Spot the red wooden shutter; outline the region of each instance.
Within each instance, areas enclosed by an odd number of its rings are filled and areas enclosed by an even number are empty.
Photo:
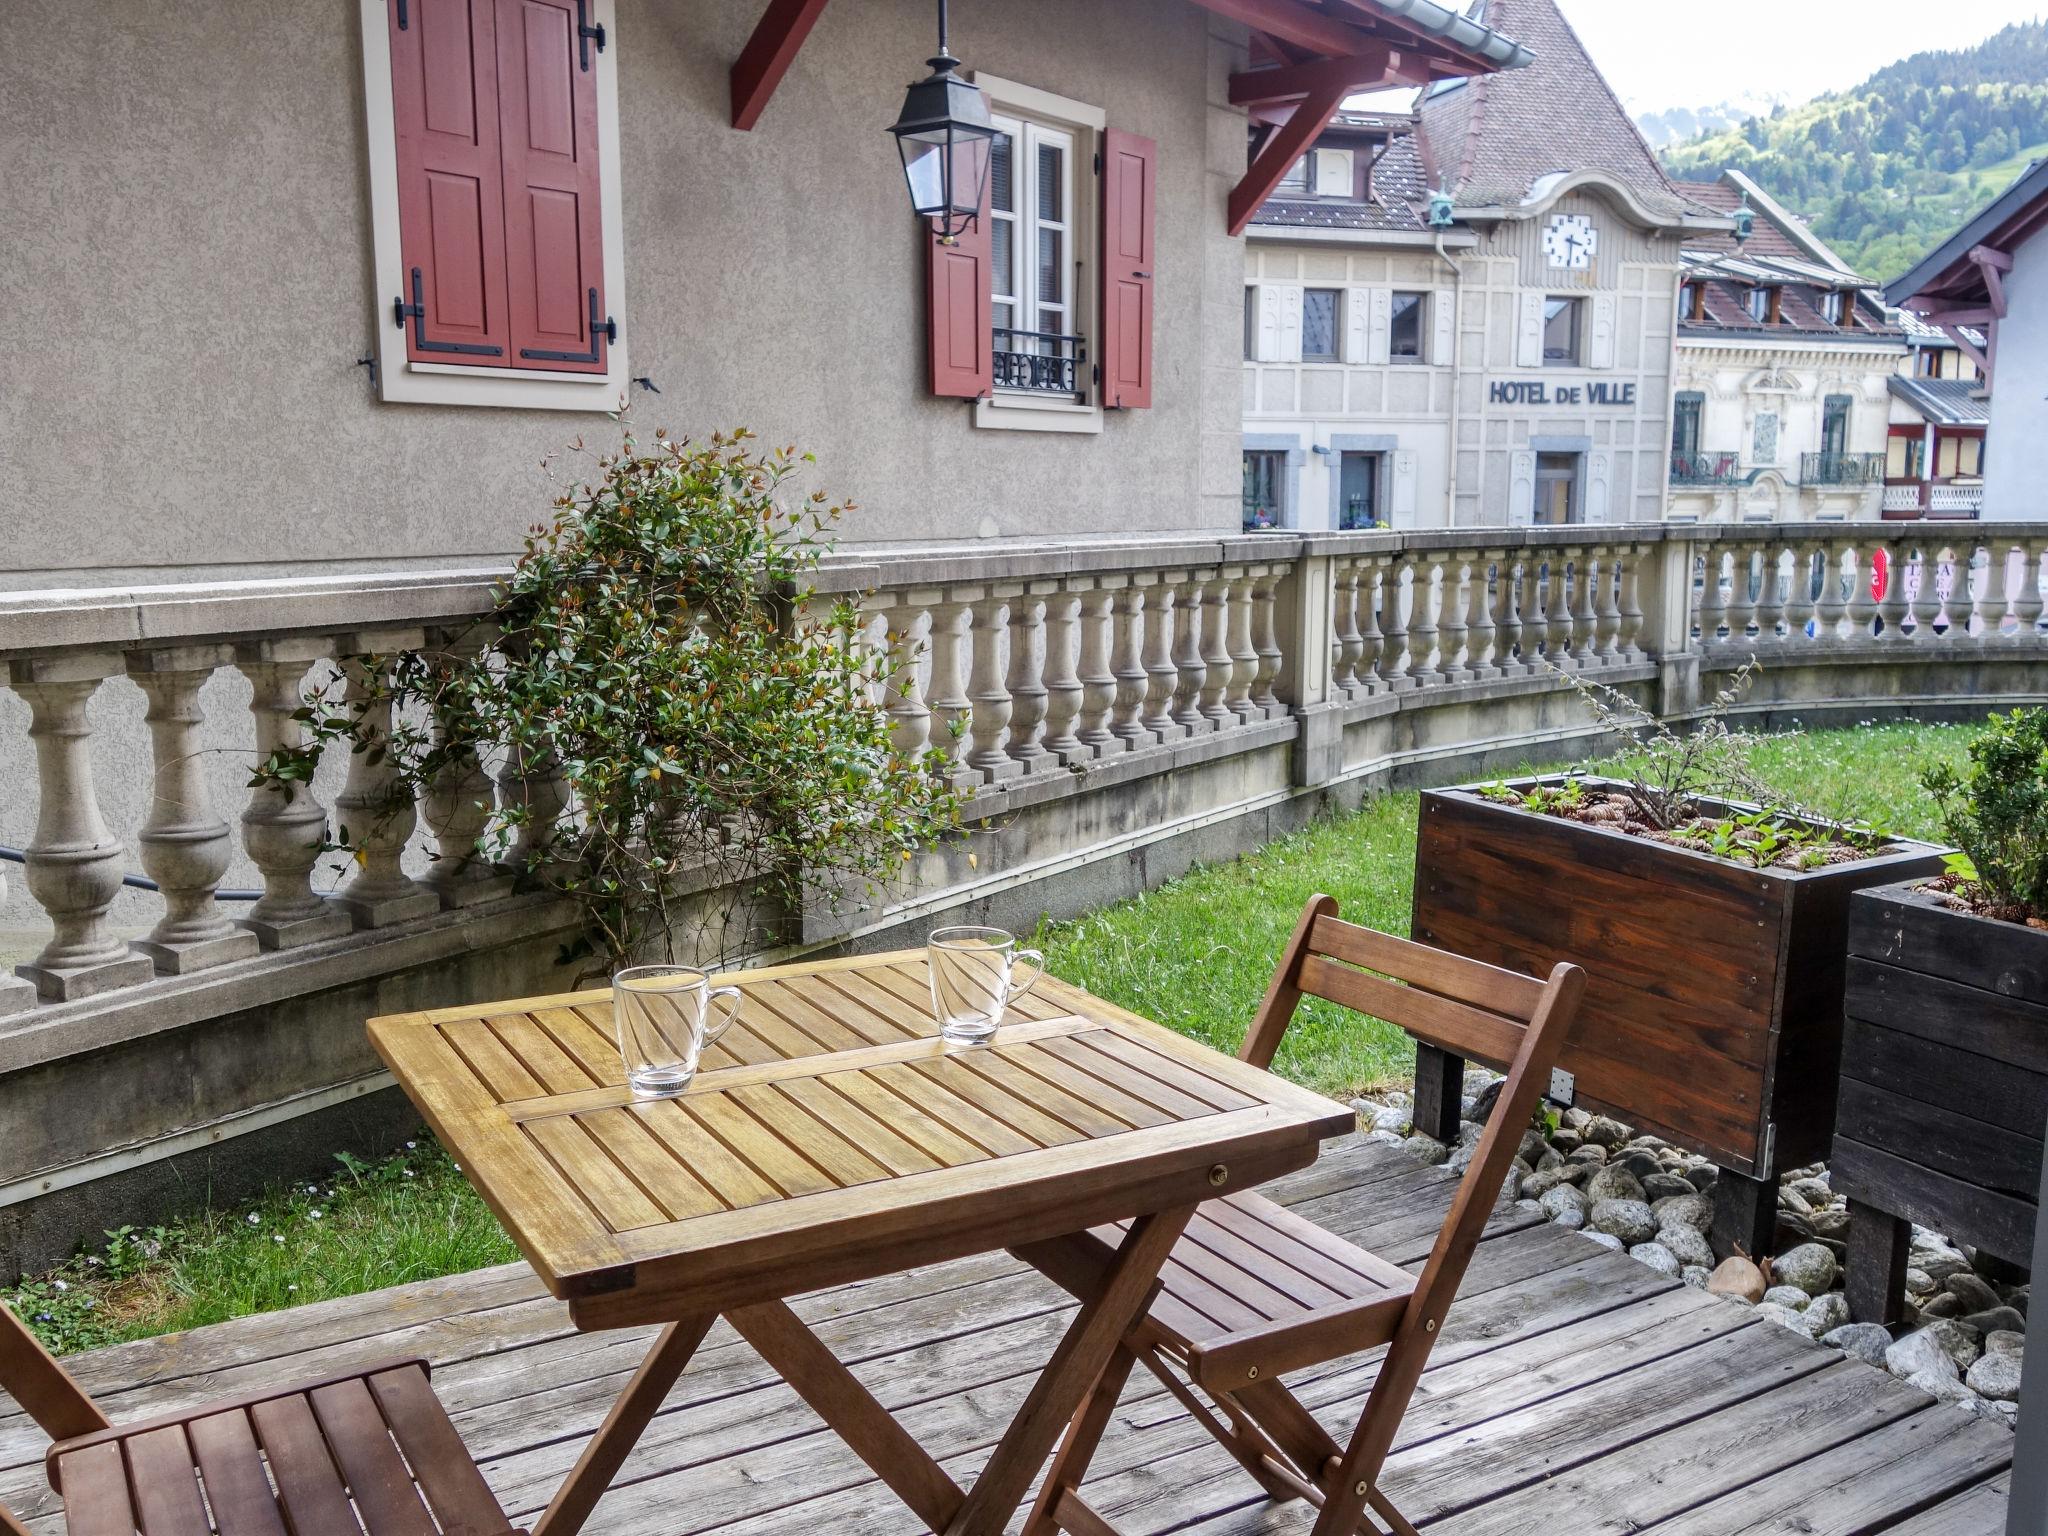
[[[1156,141],[1126,132],[1110,129],[1104,134],[1102,179],[1102,301],[1098,353],[1102,376],[1102,402],[1108,408],[1140,408],[1152,405],[1154,298]]]
[[[407,329],[408,357],[421,361],[503,367],[508,361],[497,73],[491,0],[408,0],[390,10],[402,270],[399,318]]]
[[[928,236],[929,355],[931,392],[940,397],[986,398],[993,390],[992,333],[992,249],[989,183],[984,181],[980,215],[950,246],[933,233]]]
[[[576,0],[495,0],[496,64],[502,133],[503,194],[509,327],[514,367],[603,374],[608,367],[600,207],[595,56],[580,34],[581,18]]]

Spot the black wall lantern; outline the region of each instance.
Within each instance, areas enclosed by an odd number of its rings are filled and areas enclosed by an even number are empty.
[[[909,87],[899,118],[889,131],[896,137],[915,213],[931,220],[940,237],[950,244],[979,215],[989,168],[991,143],[996,131],[983,92],[954,73],[960,61],[947,50],[947,0],[939,0],[939,51],[928,61],[933,73]]]

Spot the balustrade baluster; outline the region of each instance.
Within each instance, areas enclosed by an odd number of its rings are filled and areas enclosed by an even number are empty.
[[[1573,549],[1571,556],[1572,573],[1571,578],[1572,625],[1569,645],[1574,665],[1582,670],[1597,666],[1598,617],[1597,588],[1606,570],[1597,550],[1590,549]]]
[[[1252,701],[1267,718],[1277,718],[1286,713],[1286,706],[1277,694],[1277,685],[1284,663],[1284,653],[1278,641],[1276,615],[1278,585],[1285,573],[1270,569],[1258,582],[1254,590],[1253,611],[1253,644],[1258,660],[1251,691]]]
[[[1024,770],[1005,750],[1013,708],[1002,665],[1007,614],[1016,597],[1015,589],[988,593],[972,605],[970,631],[969,727],[972,740],[964,761],[987,782],[993,783],[1017,776]]]
[[[1987,640],[2002,638],[2010,609],[2007,581],[2006,547],[1994,537],[1987,540],[1981,549],[1984,564],[1980,567],[1975,564],[1976,552],[1971,554],[1973,579],[1971,591],[1972,624],[1969,632]]]
[[[1848,546],[1852,558],[1848,568],[1845,601],[1847,611],[1846,638],[1852,641],[1868,641],[1875,636],[1879,611],[1878,601],[1872,590],[1873,570],[1873,552],[1882,548],[1882,541],[1869,541],[1859,538]]]
[[[1759,614],[1763,598],[1764,572],[1763,550],[1752,541],[1736,545],[1731,570],[1729,637],[1731,643],[1748,645],[1763,637]]]
[[[1442,568],[1438,643],[1440,654],[1438,669],[1447,682],[1468,681],[1473,675],[1468,647],[1470,633],[1467,615],[1471,599],[1472,563],[1466,554],[1454,553],[1447,556]]]
[[[968,630],[973,618],[973,589],[966,590],[955,600],[935,604],[931,611],[932,674],[928,701],[934,728],[934,741],[947,757],[955,786],[966,790],[979,782],[979,774],[966,764],[972,704],[966,690],[964,661],[972,642]]]
[[[1110,728],[1114,734],[1134,750],[1157,739],[1144,721],[1152,684],[1146,661],[1149,621],[1145,612],[1149,601],[1145,588],[1132,581],[1117,590],[1115,608],[1116,626],[1112,670],[1117,679]]]
[[[1629,665],[1645,659],[1640,644],[1644,615],[1640,600],[1640,569],[1648,551],[1644,545],[1630,545],[1621,561],[1620,570],[1617,651],[1620,660]],[[1690,582],[1687,582],[1688,596],[1686,600],[1690,602]]]
[[[1194,572],[1183,569],[1173,573],[1175,633],[1174,659],[1177,671],[1177,683],[1173,697],[1172,717],[1191,736],[1205,734],[1214,729],[1214,723],[1201,711],[1200,698],[1208,673],[1202,652],[1203,594],[1205,583]]]
[[[444,908],[464,907],[508,895],[516,884],[512,873],[499,867],[479,844],[497,811],[493,781],[473,748],[452,756],[448,766],[431,781],[421,798],[420,812],[434,844],[434,859],[423,882],[436,892]],[[463,629],[430,635],[431,640],[459,662],[473,661],[488,644],[488,634],[474,625]],[[430,720],[431,744],[436,750],[448,747],[452,737],[444,713],[437,709]]]
[[[1787,603],[1785,561],[1787,552],[1773,539],[1762,544],[1758,558],[1759,573],[1758,578],[1756,620],[1758,630],[1757,639],[1760,644],[1768,644],[1779,640],[1785,631]]]
[[[1618,546],[1607,546],[1591,553],[1597,560],[1593,594],[1593,616],[1592,620],[1593,652],[1598,666],[1612,666],[1620,660],[1618,643],[1620,627],[1619,588],[1618,572],[1621,562]]]
[[[153,749],[146,820],[138,838],[143,871],[156,882],[166,910],[147,937],[133,944],[163,974],[187,974],[257,954],[257,937],[232,923],[214,895],[234,855],[229,826],[208,807],[198,737],[204,718],[198,694],[216,670],[228,664],[231,650],[223,644],[130,653],[126,670],[147,697],[146,719]]]
[[[1407,628],[1408,672],[1417,687],[1443,682],[1444,675],[1438,661],[1438,622],[1439,580],[1444,572],[1445,556],[1440,552],[1432,552],[1410,563],[1410,598]]]
[[[1119,706],[1120,684],[1113,658],[1116,654],[1116,603],[1122,589],[1105,584],[1090,584],[1081,593],[1081,638],[1079,671],[1083,691],[1076,735],[1091,756],[1109,756],[1127,749],[1129,741],[1110,727],[1112,709],[1124,718]]]
[[[2017,550],[2021,558],[2011,563],[2017,567],[2011,601],[2015,625],[2013,637],[2016,643],[2037,644],[2040,638],[2040,621],[2044,605],[2041,587],[2041,571],[2043,552],[2048,546],[2030,541],[2021,543]]]
[[[1228,649],[1227,630],[1231,579],[1220,572],[1194,588],[1200,600],[1199,647],[1205,673],[1197,699],[1197,707],[1211,730],[1219,731],[1236,724],[1236,716],[1223,701],[1232,679],[1234,663]]]
[[[1410,671],[1411,664],[1408,625],[1404,612],[1406,577],[1412,566],[1411,558],[1404,554],[1394,554],[1380,568],[1380,627],[1384,636],[1379,670],[1388,688],[1397,692],[1418,686]]]
[[[1832,645],[1840,641],[1848,605],[1845,589],[1843,566],[1844,546],[1840,541],[1824,540],[1817,545],[1820,568],[1820,583],[1814,606],[1815,641]]]
[[[1939,546],[1922,544],[1916,551],[1917,558],[1910,562],[1916,577],[1907,587],[1906,595],[1912,641],[1921,646],[1936,640],[1933,625],[1942,605],[1938,590],[1941,551]]]
[[[1045,598],[1042,677],[1047,699],[1041,749],[1062,767],[1093,758],[1093,750],[1081,741],[1076,732],[1085,689],[1078,670],[1081,597],[1077,590],[1061,586]]]
[[[1259,666],[1259,657],[1252,640],[1255,593],[1264,573],[1263,566],[1247,566],[1230,582],[1226,645],[1231,661],[1230,680],[1223,700],[1235,723],[1243,723],[1260,717],[1263,712],[1252,700],[1252,690]]]
[[[1470,568],[1467,641],[1467,673],[1475,680],[1488,680],[1502,675],[1497,655],[1499,634],[1496,623],[1497,585],[1504,570],[1504,550],[1490,549],[1479,551]]]
[[[11,974],[0,974],[0,1018],[20,1013],[34,1007],[38,1000],[37,988],[31,981]],[[0,907],[4,907],[9,895],[4,865],[0,865]]]
[[[424,634],[416,631],[401,635],[358,635],[342,642],[345,701],[369,749],[351,751],[347,782],[335,805],[344,840],[356,850],[356,872],[333,900],[349,913],[357,929],[374,929],[436,912],[441,908],[438,894],[404,874],[401,861],[418,822],[418,807],[387,752],[394,725],[393,701],[378,692],[389,677],[361,653],[415,649],[424,643]]]
[[[262,875],[263,894],[236,922],[253,934],[264,950],[288,949],[337,937],[353,930],[348,913],[335,907],[313,889],[311,877],[328,831],[328,816],[310,779],[283,787],[253,786],[241,818],[243,846]],[[236,665],[251,683],[257,761],[266,763],[276,754],[296,754],[306,746],[305,726],[291,716],[303,706],[308,669],[331,658],[333,646],[323,638],[304,637],[250,641],[237,646]]]
[[[1186,728],[1175,720],[1173,710],[1180,674],[1174,660],[1175,590],[1164,576],[1140,577],[1146,583],[1144,668],[1149,678],[1141,720],[1155,741],[1163,744],[1182,740],[1187,734]]]
[[[1495,652],[1496,664],[1503,676],[1521,675],[1529,670],[1522,652],[1526,643],[1523,621],[1523,589],[1525,557],[1521,550],[1505,552],[1499,562],[1494,602]]]
[[[154,966],[111,931],[106,916],[122,886],[126,851],[103,821],[93,784],[87,704],[104,679],[122,669],[118,654],[88,652],[10,663],[11,685],[31,709],[29,735],[36,751],[40,802],[33,839],[26,851],[25,884],[52,923],[54,934],[34,960],[15,968],[44,1001],[70,1001],[150,980]]]
[[[1551,667],[1568,670],[1576,667],[1576,658],[1571,655],[1570,640],[1572,622],[1566,564],[1575,551],[1553,547],[1545,551],[1546,610],[1544,617],[1544,658]]]
[[[1363,557],[1335,557],[1332,562],[1332,612],[1334,637],[1331,681],[1333,690],[1351,698],[1369,690],[1359,670],[1364,644],[1359,619]]]
[[[929,608],[937,601],[938,593],[903,593],[887,612],[888,642],[892,664],[884,691],[883,706],[891,720],[891,742],[895,750],[907,760],[921,759],[930,748],[932,739],[932,717],[919,668],[929,653]]]
[[[1046,603],[1041,593],[1041,583],[1010,599],[1007,689],[1012,704],[1006,751],[1027,772],[1039,770],[1054,760],[1040,739],[1049,709],[1051,695],[1044,679],[1048,663],[1044,623]]]
[[[1385,556],[1358,556],[1356,560],[1356,604],[1361,642],[1356,667],[1356,677],[1361,690],[1368,695],[1383,691],[1388,685],[1383,671],[1386,642],[1380,623],[1380,605],[1386,561]]]

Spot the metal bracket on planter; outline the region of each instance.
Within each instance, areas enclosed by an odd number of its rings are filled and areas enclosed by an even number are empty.
[[[1552,1068],[1547,1097],[1554,1102],[1569,1108],[1573,1104],[1575,1093],[1575,1078],[1572,1073],[1561,1068]]]
[[[423,351],[469,355],[502,356],[503,348],[494,345],[453,343],[430,340],[424,330],[425,309],[423,298],[423,270],[416,266],[410,269],[409,277],[412,300],[409,304],[402,297],[394,301],[394,315],[397,328],[404,331],[408,317],[413,321],[413,344]]]
[[[616,343],[618,332],[617,322],[610,315],[600,319],[598,291],[593,287],[587,290],[588,296],[590,335],[590,347],[587,353],[522,348],[519,355],[523,359],[534,361],[553,361],[592,364],[599,361],[599,337],[603,336],[608,343]]]
[[[591,69],[590,44],[595,41],[598,51],[602,52],[605,48],[607,40],[606,30],[602,24],[592,25],[588,19],[588,0],[577,0],[580,65],[582,71],[587,72]]]

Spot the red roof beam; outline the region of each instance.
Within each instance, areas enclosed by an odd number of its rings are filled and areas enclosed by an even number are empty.
[[[1405,85],[1427,85],[1433,73],[1426,63],[1383,44],[1344,56],[1289,66],[1232,73],[1229,80],[1229,100],[1233,105],[1248,106],[1301,99],[1324,88],[1341,87],[1349,93]]]
[[[828,0],[771,0],[730,73],[732,127],[743,131],[752,130],[825,6]]]
[[[1980,244],[1968,251],[1968,260],[1978,267],[1986,287],[1989,307],[1993,318],[2004,319],[2007,307],[2001,276],[2012,269],[2012,259],[2008,254]]]
[[[1228,234],[1241,234],[1261,204],[1277,187],[1282,178],[1322,132],[1352,89],[1342,85],[1324,86],[1303,100],[1286,122],[1273,131],[1228,199]]]

